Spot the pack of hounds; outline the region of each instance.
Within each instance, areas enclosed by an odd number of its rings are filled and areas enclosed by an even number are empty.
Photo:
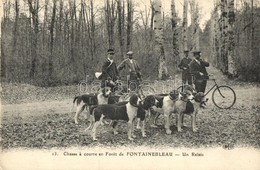
[[[175,114],[176,120],[177,131],[181,132],[182,130],[184,115],[191,115],[191,126],[194,133],[198,130],[196,126],[196,117],[200,108],[201,104],[205,104],[206,100],[202,92],[196,93],[194,89],[190,86],[185,86],[183,93],[176,90],[171,91],[169,94],[158,94],[148,95],[142,98],[138,95],[134,93],[130,93],[126,95],[113,95],[110,88],[106,87],[101,90],[96,94],[86,94],[75,97],[73,103],[77,103],[76,104],[75,124],[78,124],[79,114],[86,109],[86,114],[87,118],[90,122],[90,126],[86,128],[86,131],[91,130],[93,139],[94,141],[97,140],[97,130],[100,125],[107,124],[107,121],[109,121],[115,135],[118,134],[117,127],[118,123],[124,122],[128,124],[128,139],[133,141],[136,137],[133,132],[134,132],[134,123],[137,119],[137,124],[136,128],[141,129],[142,137],[146,137],[145,128],[145,124],[150,117],[151,119],[151,113],[156,114],[155,118],[159,115],[163,115],[164,119],[164,125],[167,134],[171,134],[173,132],[170,129],[170,118],[172,114]],[[155,126],[155,119],[151,125],[151,126]]]

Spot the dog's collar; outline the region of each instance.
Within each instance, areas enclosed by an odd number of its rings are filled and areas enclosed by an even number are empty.
[[[173,101],[176,101],[177,99],[174,100],[169,94],[169,98]]]
[[[129,103],[131,106],[138,108],[140,106],[138,105],[137,105]]]
[[[198,103],[202,103],[202,101],[195,98],[193,100]]]
[[[181,96],[181,100],[185,102],[191,101],[188,99],[184,100]]]
[[[107,98],[111,95],[106,95],[102,94],[105,98]]]

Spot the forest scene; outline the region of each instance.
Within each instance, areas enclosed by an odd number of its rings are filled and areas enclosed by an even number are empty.
[[[1,23],[1,139],[0,144],[2,149],[7,150],[13,148],[38,148],[43,149],[57,147],[92,147],[97,146],[106,147],[130,146],[208,148],[217,147],[228,149],[238,147],[251,147],[259,149],[260,145],[259,121],[260,117],[260,84],[260,2],[256,0],[213,0],[208,3],[211,7],[200,6],[207,0],[74,0],[3,0],[1,6],[2,10]],[[146,129],[147,137],[144,138],[139,130],[135,130],[136,136],[135,142],[127,140],[127,125],[122,123],[119,133],[116,137],[108,126],[101,126],[98,130],[99,141],[92,141],[91,131],[84,131],[89,123],[85,118],[83,112],[79,117],[79,124],[74,123],[76,106],[73,107],[73,98],[89,91],[79,91],[79,83],[84,81],[88,89],[96,80],[95,73],[102,70],[102,66],[107,56],[107,49],[113,49],[115,53],[114,61],[117,65],[127,58],[127,52],[133,51],[133,57],[139,64],[142,75],[142,79],[151,82],[150,86],[154,89],[153,95],[164,93],[169,93],[172,89],[166,90],[156,84],[163,84],[164,86],[176,88],[182,85],[181,77],[182,73],[178,66],[184,57],[184,51],[189,51],[189,57],[193,60],[193,51],[201,51],[201,58],[209,63],[207,70],[210,75],[214,77],[214,81],[208,81],[206,91],[213,87],[215,81],[220,85],[230,86],[236,95],[231,108],[223,109],[216,107],[213,90],[205,95],[209,100],[205,108],[199,109],[197,121],[198,132],[193,132],[190,126],[190,117],[185,118],[183,131],[178,133],[175,121],[175,116],[170,117],[172,135],[166,134],[163,124],[164,120],[162,115],[158,117],[159,127],[153,128],[147,122]],[[123,70],[118,78],[125,80],[128,74]]]
[[[141,66],[144,78],[155,79],[163,79],[159,75],[159,71],[149,74],[154,70],[159,70],[159,57],[155,49],[154,19],[155,15],[153,1],[123,1],[111,0],[107,1],[81,0],[60,1],[56,0],[48,0],[42,1],[38,0],[24,1],[3,1],[3,14],[1,24],[1,76],[2,82],[17,82],[33,84],[39,86],[49,86],[66,85],[77,83],[88,75],[93,79],[94,72],[100,70],[108,48],[114,48],[116,53],[116,60],[119,64],[124,58],[127,51],[131,50],[135,52],[135,56]],[[171,6],[169,13],[161,12],[163,41],[165,66],[169,71],[165,74],[172,75],[177,74],[177,66],[181,59],[185,48],[191,51],[198,49],[202,51],[202,56],[211,62],[213,66],[220,70],[225,74],[243,81],[259,81],[259,33],[259,2],[254,0],[220,1],[215,0],[213,9],[210,13],[210,19],[204,23],[204,29],[199,24],[201,15],[199,3],[194,0],[181,2],[185,8],[183,18],[176,12],[175,1],[170,1],[166,3]]]

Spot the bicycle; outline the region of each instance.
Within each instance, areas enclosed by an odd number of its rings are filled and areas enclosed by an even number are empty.
[[[218,85],[215,78],[207,79],[208,80],[213,80],[214,84],[205,94],[206,97],[213,89],[212,97],[211,95],[212,99],[212,100],[215,106],[216,106],[221,109],[228,109],[232,107],[235,104],[236,100],[236,94],[234,90],[230,87],[226,85]],[[183,91],[185,85],[183,85],[179,87],[176,89],[179,91]]]
[[[155,93],[155,89],[148,84],[150,83],[142,82],[140,84],[135,82],[136,81],[133,81],[129,83],[128,84],[128,80],[126,84],[127,84],[125,87],[123,81],[118,80],[116,84],[117,84],[117,91],[122,93],[124,95],[128,94],[132,92],[134,92],[138,93],[142,96],[144,97],[150,94],[154,94]],[[132,91],[130,87],[130,86],[132,86]]]

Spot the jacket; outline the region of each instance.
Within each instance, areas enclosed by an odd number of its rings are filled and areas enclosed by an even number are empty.
[[[111,79],[112,81],[116,81],[117,80],[119,75],[116,64],[112,61],[109,60],[109,59],[105,59],[107,60],[103,63],[102,70],[102,81],[108,80]]]
[[[204,61],[201,59],[197,60],[200,62],[198,63],[195,59],[191,61],[190,66],[190,70],[191,72],[194,76],[195,80],[199,80],[208,79],[208,74],[206,68],[207,67],[209,67],[209,63],[205,61]],[[202,75],[200,75],[200,72],[204,74]]]

